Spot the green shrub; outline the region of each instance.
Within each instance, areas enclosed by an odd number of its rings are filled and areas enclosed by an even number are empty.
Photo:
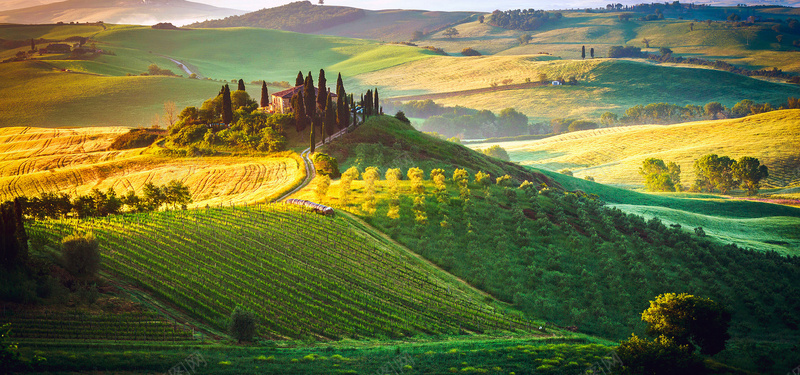
[[[256,327],[257,323],[255,314],[253,312],[246,310],[240,306],[237,306],[231,314],[229,325],[229,332],[233,338],[237,340],[238,342],[251,341],[256,331]]]
[[[65,268],[74,276],[78,278],[93,279],[100,266],[100,259],[99,246],[97,241],[93,235],[90,234],[85,236],[77,235],[68,236],[62,239],[62,256]]]

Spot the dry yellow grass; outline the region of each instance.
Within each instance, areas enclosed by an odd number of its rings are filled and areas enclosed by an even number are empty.
[[[784,110],[732,120],[705,121],[666,126],[650,125],[608,128],[570,133],[534,141],[519,141],[498,143],[509,152],[512,160],[523,164],[551,170],[571,169],[576,177],[592,176],[600,183],[641,186],[644,181],[637,172],[643,160],[652,157],[675,162],[681,166],[683,183],[688,186],[694,181],[693,162],[703,155],[714,153],[738,159],[743,156],[754,156],[770,168],[770,175],[764,187],[785,187],[800,186],[800,158],[797,151],[797,141],[800,137],[800,110]],[[491,143],[470,145],[471,148],[487,148]]]
[[[295,184],[305,176],[298,158],[288,155],[268,157],[249,156],[226,157],[173,158],[158,156],[141,149],[118,151],[107,149],[115,137],[128,130],[127,128],[103,128],[59,129],[27,128],[0,128],[0,201],[21,195],[36,196],[44,192],[66,192],[70,194],[86,194],[94,188],[104,190],[113,187],[118,195],[131,190],[141,193],[142,186],[149,182],[161,185],[175,179],[182,181],[189,187],[194,202],[191,206],[230,204],[247,204],[273,199],[278,193]]]

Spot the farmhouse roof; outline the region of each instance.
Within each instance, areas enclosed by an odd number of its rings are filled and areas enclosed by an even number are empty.
[[[294,95],[296,93],[303,90],[304,85],[300,85],[284,90],[275,93],[271,95],[277,97],[290,100]],[[330,91],[332,98],[336,98],[338,96],[334,93]],[[319,89],[315,86],[315,94],[319,95]]]

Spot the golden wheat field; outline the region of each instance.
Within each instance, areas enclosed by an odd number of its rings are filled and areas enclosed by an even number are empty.
[[[102,190],[113,188],[119,196],[132,189],[139,194],[143,185],[150,182],[160,186],[172,180],[180,180],[190,188],[193,202],[190,206],[248,204],[273,199],[281,192],[306,177],[300,161],[292,156],[259,157],[255,156],[175,158],[158,156],[149,149],[136,149],[120,151],[107,149],[115,137],[129,129],[112,127],[71,129],[17,128],[0,128],[0,200],[6,200],[16,196],[36,196],[44,192],[65,192],[73,195],[86,194],[95,188]]]
[[[797,155],[798,140],[800,140],[800,110],[783,110],[738,119],[705,121],[674,125],[648,125],[606,128],[569,133],[534,141],[515,141],[498,143],[509,152],[511,160],[526,165],[552,170],[570,169],[578,177],[592,176],[599,183],[641,186],[644,180],[637,172],[643,160],[652,157],[675,162],[681,166],[681,180],[685,186],[690,186],[694,179],[693,162],[704,155],[714,153],[738,159],[744,156],[756,157],[769,168],[770,176],[762,186],[776,188],[800,187],[800,159]],[[495,143],[471,144],[470,148],[485,148]]]

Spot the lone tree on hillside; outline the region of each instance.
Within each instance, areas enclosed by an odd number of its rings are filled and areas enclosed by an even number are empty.
[[[652,41],[646,38],[643,38],[642,41],[646,46],[646,48],[650,48],[649,43]]]
[[[304,84],[304,81],[305,79],[303,74],[302,71],[299,71],[297,76],[295,86],[300,86]]]
[[[267,82],[262,82],[261,97],[260,106],[263,107],[267,107],[269,104],[269,98],[268,89],[266,83]]]
[[[251,341],[256,332],[256,315],[252,312],[241,307],[242,306],[237,306],[232,313],[230,317],[229,328],[229,332],[233,338],[237,340],[239,343]]]
[[[226,84],[223,89],[222,106],[222,119],[223,123],[227,124],[231,124],[233,119],[232,106],[231,97],[231,93],[228,85]]]
[[[726,341],[730,338],[728,331],[730,325],[731,315],[723,306],[709,299],[697,297],[686,293],[677,294],[673,293],[666,293],[656,297],[655,301],[650,301],[650,307],[642,313],[642,320],[648,324],[646,331],[651,336],[665,336],[671,338],[679,345],[688,345],[690,354],[698,347],[703,355],[714,355],[724,350]]]
[[[639,170],[639,174],[643,176],[645,180],[645,186],[650,191],[675,191],[675,185],[669,170],[663,160],[655,158],[648,158],[643,161],[643,165]]]
[[[590,48],[590,56],[593,60],[595,54],[594,53],[594,48]]]
[[[743,187],[748,191],[747,195],[753,195],[757,194],[760,187],[760,180],[769,176],[766,165],[761,165],[758,159],[748,156],[744,156],[737,161],[733,166],[733,171],[734,177],[738,179]]]
[[[449,27],[451,28],[446,29],[443,34],[444,35],[449,38],[459,35],[459,31],[455,28],[453,27]]]
[[[734,175],[733,168],[735,161],[726,156],[718,156],[715,154],[708,154],[696,160],[694,165],[696,178],[694,189],[701,191],[712,191],[717,188],[722,194],[726,194],[730,190],[738,185]]]
[[[246,91],[246,88],[243,79],[239,79],[238,84],[237,90]]]
[[[62,255],[65,267],[73,276],[83,279],[93,279],[100,266],[100,259],[99,246],[97,241],[93,235],[79,236],[81,235],[71,235],[62,239]]]
[[[581,49],[581,58],[584,59],[585,59],[586,55],[586,51],[585,46],[582,46]]]

